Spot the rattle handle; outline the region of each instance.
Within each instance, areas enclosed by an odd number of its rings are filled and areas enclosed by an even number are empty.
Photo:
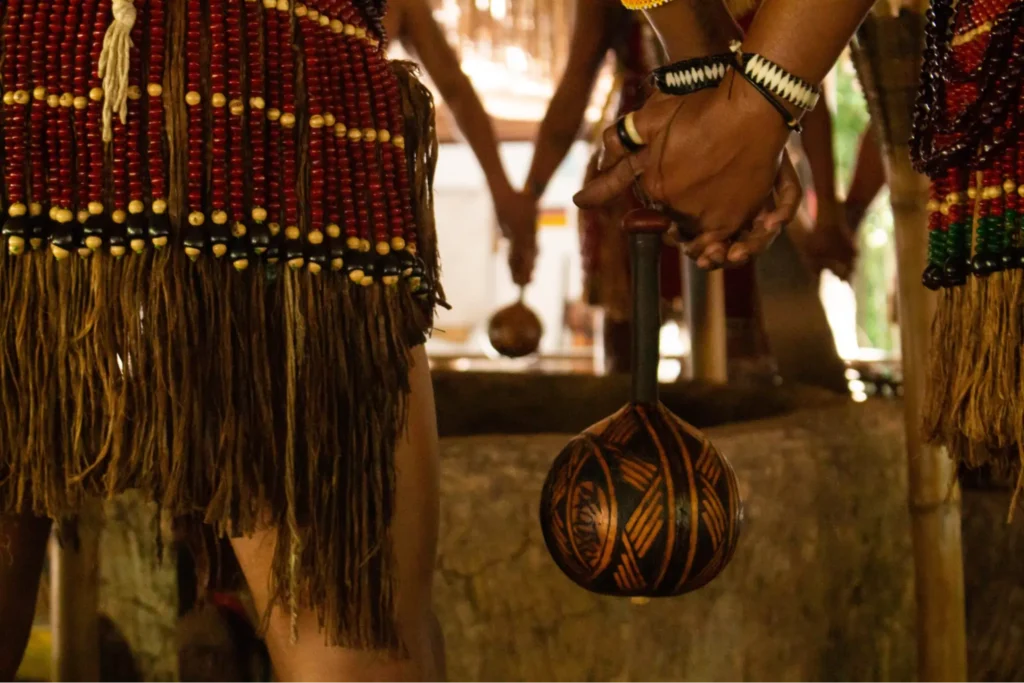
[[[623,227],[630,237],[632,282],[633,290],[633,332],[632,347],[633,375],[631,401],[635,403],[654,404],[658,403],[658,367],[660,359],[660,256],[663,235],[671,225],[669,219],[659,213],[649,210],[638,210],[627,214],[623,222]]]

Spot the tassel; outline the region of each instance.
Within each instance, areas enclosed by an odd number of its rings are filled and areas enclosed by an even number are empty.
[[[113,19],[104,37],[103,46],[98,65],[98,74],[103,80],[104,105],[102,114],[104,142],[110,142],[112,138],[112,119],[115,111],[124,125],[127,121],[127,98],[129,78],[130,51],[133,45],[130,35],[136,19],[136,11],[133,0],[113,0],[112,11]]]

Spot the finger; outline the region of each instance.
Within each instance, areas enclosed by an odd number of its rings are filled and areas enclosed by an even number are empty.
[[[598,171],[613,167],[631,153],[624,145],[617,130],[618,122],[618,121],[604,130],[602,137],[602,152],[599,158],[598,165]],[[632,112],[632,122],[644,145],[649,145],[654,136],[655,130],[652,122],[660,105],[664,106],[660,100],[650,100],[640,109]]]
[[[649,158],[649,152],[646,148],[635,155],[621,159],[614,165],[601,172],[589,181],[584,186],[573,198],[574,203],[580,208],[589,209],[598,208],[618,197],[632,186],[638,176],[642,174]]]
[[[792,221],[798,210],[803,197],[803,190],[797,173],[787,153],[783,159],[775,184],[775,209],[763,214],[763,222],[771,227],[777,224],[782,228]]]
[[[750,258],[766,250],[782,231],[782,223],[775,223],[770,226],[766,224],[756,226],[738,237],[735,243],[730,246],[728,254],[728,262],[733,265],[740,265],[747,262]]]

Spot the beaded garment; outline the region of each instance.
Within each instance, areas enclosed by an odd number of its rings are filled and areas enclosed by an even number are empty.
[[[971,467],[991,463],[1004,470],[1019,466],[1018,450],[1024,443],[1024,376],[1019,359],[1024,338],[1022,310],[1022,269],[1024,265],[1024,225],[1021,221],[1021,205],[1024,194],[1024,97],[1021,75],[1024,68],[1024,0],[935,0],[928,11],[925,55],[911,147],[915,168],[931,177],[929,209],[929,253],[924,285],[941,291],[934,327],[929,396],[926,408],[926,430],[932,442],[949,446],[952,453]]]
[[[2,255],[0,259],[0,325],[5,332],[0,368],[0,513],[30,512],[57,518],[74,516],[84,497],[139,488],[169,514],[211,524],[219,533],[246,533],[267,522],[280,529],[272,579],[277,603],[315,605],[330,641],[358,647],[398,645],[393,623],[392,556],[388,541],[394,482],[393,455],[408,392],[408,350],[423,340],[438,296],[430,187],[435,150],[431,98],[405,67],[386,58],[381,0],[53,0],[0,0],[2,24]]]

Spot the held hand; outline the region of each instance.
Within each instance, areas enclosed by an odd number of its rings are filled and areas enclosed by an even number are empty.
[[[531,281],[537,255],[537,242],[536,237],[538,210],[536,199],[524,192],[513,192],[496,203],[503,235],[510,240],[509,265],[513,280],[517,285],[525,286]]]
[[[780,173],[781,154],[790,133],[775,110],[742,79],[727,79],[718,89],[678,98],[656,93],[634,117],[637,130],[648,146],[631,155],[625,150],[614,127],[605,131],[601,173],[578,193],[574,201],[583,208],[599,208],[635,185],[648,200],[664,209],[691,230],[691,253],[704,267],[742,261],[766,248],[791,213],[794,182],[792,168]],[[765,210],[765,202],[774,189],[782,194],[777,209]],[[755,227],[746,234],[739,233],[753,218]]]

